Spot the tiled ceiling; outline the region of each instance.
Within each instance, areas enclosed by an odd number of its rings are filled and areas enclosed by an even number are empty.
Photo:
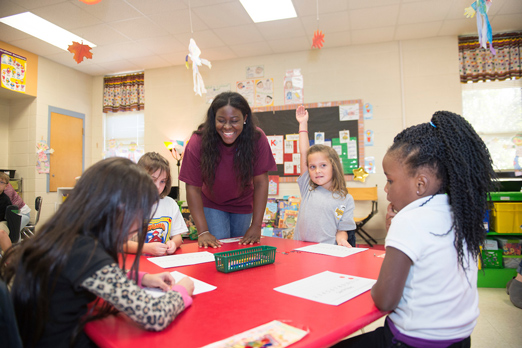
[[[190,37],[194,38],[202,52],[202,57],[211,61],[310,50],[314,31],[320,29],[325,35],[324,48],[451,35],[477,35],[476,20],[464,17],[464,11],[474,0],[293,0],[298,18],[254,24],[238,0],[104,0],[94,5],[88,5],[78,0],[0,0],[0,17],[29,11],[96,44],[92,51],[94,57],[77,64],[71,54],[10,27],[0,22],[0,40],[43,57],[94,76],[104,75],[184,64]],[[522,29],[522,0],[494,0],[488,13],[493,32],[502,32]]]

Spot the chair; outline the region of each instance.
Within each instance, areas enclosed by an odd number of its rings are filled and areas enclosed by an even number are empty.
[[[21,221],[21,216],[18,214],[19,210],[18,206],[14,205],[9,205],[6,209],[5,215],[5,219],[10,232],[9,231],[9,236],[12,244],[19,243],[21,235],[20,231]]]
[[[42,198],[43,197],[39,196],[35,198],[35,209],[37,212],[36,217],[34,223],[30,222],[27,226],[23,228],[21,232],[23,237],[25,238],[29,238],[33,236],[35,232],[35,228],[39,220],[41,210],[42,202]]]
[[[0,279],[0,335],[2,342],[2,348],[5,343],[5,347],[22,348],[22,343],[18,328],[14,310],[11,297],[4,281]]]
[[[349,194],[354,198],[354,201],[371,201],[372,209],[366,216],[362,217],[353,217],[356,224],[356,233],[371,247],[373,247],[373,243],[377,244],[378,242],[365,231],[363,227],[378,211],[378,199],[377,186],[373,187],[359,188],[349,187],[348,190]]]

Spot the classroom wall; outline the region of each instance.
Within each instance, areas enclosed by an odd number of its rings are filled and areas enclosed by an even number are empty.
[[[406,126],[429,121],[430,116],[437,110],[449,110],[461,114],[461,92],[460,88],[457,37],[439,37],[437,38],[352,46],[237,59],[212,62],[212,70],[202,66],[200,70],[206,85],[216,85],[229,84],[234,90],[236,81],[244,80],[247,66],[264,65],[266,78],[274,78],[275,105],[283,105],[283,78],[287,69],[300,68],[304,78],[304,97],[306,103],[360,99],[373,105],[374,119],[365,121],[365,130],[374,130],[374,146],[364,148],[366,156],[375,156],[377,173],[369,175],[365,183],[354,181],[347,182],[349,187],[357,187],[379,185],[379,214],[368,223],[368,231],[377,239],[385,239],[384,222],[387,203],[384,187],[386,180],[382,172],[381,161],[394,136]],[[155,151],[170,159],[174,186],[177,181],[177,170],[169,152],[165,148],[162,142],[171,139],[186,139],[203,120],[208,106],[203,98],[193,94],[192,71],[183,66],[145,70],[146,105],[145,110],[145,151]],[[103,77],[95,77],[93,88],[93,161],[102,158],[99,146],[103,143],[101,105]],[[297,183],[280,184],[280,197],[287,195],[299,195]],[[357,216],[368,213],[369,205],[357,204],[356,212]],[[182,182],[181,199],[185,200],[185,189]]]
[[[8,162],[8,154],[9,144],[8,140],[9,136],[9,100],[0,99],[0,149],[3,149],[0,152],[0,169],[11,169],[7,168]]]

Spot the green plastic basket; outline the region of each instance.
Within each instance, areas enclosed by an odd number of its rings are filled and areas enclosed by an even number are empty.
[[[276,247],[266,246],[258,246],[249,248],[217,253],[214,254],[215,258],[215,262],[217,270],[226,273],[242,270],[250,268],[274,263],[275,259]]]

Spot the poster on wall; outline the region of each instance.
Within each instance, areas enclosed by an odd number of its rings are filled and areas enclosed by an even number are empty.
[[[273,78],[267,78],[265,79],[259,79],[255,80],[255,93],[256,97],[254,106],[257,107],[273,106],[274,104],[273,96],[274,92],[273,83]]]
[[[294,69],[286,71],[284,80],[284,105],[293,104],[303,104],[304,100],[303,94],[304,86],[304,81],[300,69]]]
[[[206,97],[206,102],[207,104],[211,104],[214,98],[219,94],[223,92],[231,91],[230,84],[222,84],[224,85],[219,85],[205,86],[206,90],[207,90]]]
[[[26,65],[27,59],[19,55],[5,50],[0,48],[1,60],[0,71],[1,69],[1,86],[10,90],[15,91],[21,93],[25,93],[26,85]]]
[[[243,81],[238,81],[236,84],[236,92],[240,94],[246,99],[250,106],[254,106],[254,80],[245,80]]]
[[[260,66],[250,66],[246,68],[246,78],[257,78],[264,77],[264,66],[262,65],[258,65]]]

